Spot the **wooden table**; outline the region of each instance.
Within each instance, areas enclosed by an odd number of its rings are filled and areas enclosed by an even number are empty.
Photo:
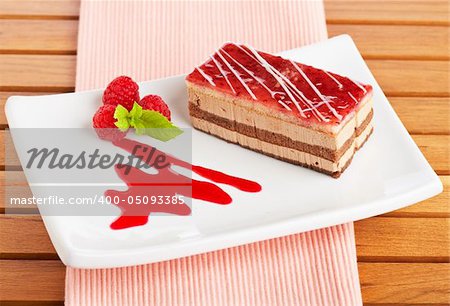
[[[434,198],[404,209],[355,223],[358,261],[363,297],[365,304],[447,305],[450,301],[450,224],[450,175],[449,148],[450,141],[449,110],[450,95],[449,82],[449,18],[447,1],[363,1],[331,0],[325,2],[329,35],[348,33],[353,37],[369,66],[401,119],[444,184],[444,193]],[[7,97],[14,94],[35,95],[45,93],[69,92],[74,90],[79,4],[77,0],[63,0],[59,1],[31,0],[12,1],[0,0],[0,124],[2,129],[7,127],[3,106]],[[65,270],[49,240],[41,219],[37,216],[13,216],[1,214],[0,219],[0,302],[4,305],[59,305],[63,303]],[[0,177],[5,178],[3,149],[0,158]],[[0,131],[1,144],[5,131]]]

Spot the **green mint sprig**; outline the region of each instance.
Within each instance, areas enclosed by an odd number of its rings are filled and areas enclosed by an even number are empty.
[[[137,135],[147,135],[151,137],[165,142],[178,136],[184,132],[181,129],[172,124],[167,118],[158,112],[151,110],[144,110],[139,104],[135,102],[132,109],[129,111],[121,105],[117,106],[113,117],[116,119],[115,125],[122,131],[126,131],[130,128],[134,128]]]

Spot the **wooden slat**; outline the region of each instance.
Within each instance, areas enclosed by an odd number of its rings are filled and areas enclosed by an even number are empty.
[[[384,304],[421,305],[446,304],[449,292],[450,274],[450,265],[446,263],[416,263],[412,264],[396,263],[358,263],[363,299],[365,304]],[[0,265],[1,272],[0,277],[0,301],[19,301],[23,302],[36,301],[62,301],[64,297],[64,287],[65,267],[58,261],[23,260],[19,261],[9,260],[1,260]],[[25,289],[28,294],[23,294]]]
[[[449,27],[445,26],[415,26],[393,25],[345,25],[328,25],[328,32],[330,37],[342,34],[349,34],[355,42],[364,58],[369,59],[399,59],[404,60],[409,59],[432,60],[448,60],[450,57],[448,45]]]
[[[366,62],[386,95],[391,96],[423,96],[446,97],[450,96],[449,79],[448,71],[449,66],[449,62],[445,61],[414,61],[392,60],[367,60]]]
[[[450,164],[449,153],[450,135],[413,135],[414,140],[432,167],[438,174],[443,175],[450,175]]]
[[[23,53],[36,54],[40,53],[63,54],[75,54],[77,46],[77,37],[78,21],[72,20],[0,20],[0,46],[0,53]]]
[[[449,238],[446,230],[449,230],[448,218],[399,218],[377,217],[356,222],[355,227],[359,261],[398,261],[402,262],[419,261],[442,262],[449,260]],[[0,215],[0,258],[15,259],[19,258],[26,259],[36,258],[43,259],[52,259],[57,257],[49,239],[47,233],[39,216],[16,216]]]
[[[434,25],[449,25],[448,1],[444,0],[428,0],[426,1],[420,0],[334,0],[325,0],[325,7],[327,23],[364,24],[408,24],[413,25],[417,24]]]
[[[0,58],[0,71],[8,71],[8,77],[1,75],[0,82],[0,90],[5,91],[63,91],[73,89],[75,81],[75,56],[69,55],[18,55],[2,54]],[[446,97],[450,96],[448,69],[448,61],[413,61],[391,60],[368,60],[367,63],[386,94],[393,96],[429,96]],[[23,71],[33,71],[33,74],[24,74]]]
[[[402,121],[405,126],[411,134],[439,134],[446,135],[450,134],[450,98],[418,97],[389,97],[389,101]]]
[[[55,250],[52,245],[40,216],[18,216],[0,215],[0,258],[16,258],[39,259],[54,259],[58,258]]]
[[[34,17],[59,18],[73,18],[78,17],[79,14],[80,0],[21,0],[19,5],[18,0],[1,0],[0,11],[0,18],[30,18]]]
[[[388,0],[383,0],[379,1],[371,0],[358,1],[354,0],[325,0],[325,7],[327,22],[331,24],[338,23],[362,23],[366,24],[371,23],[380,24],[416,24],[449,25],[447,0],[433,0],[429,1],[413,0],[408,1]],[[16,1],[10,0],[2,0],[0,7],[0,18],[16,18],[45,17],[76,18],[79,14],[79,0],[22,0],[19,6]]]
[[[75,82],[76,57],[72,55],[14,55],[4,54],[0,56],[0,91],[73,91]]]
[[[450,219],[444,218],[395,218],[375,217],[355,222],[355,231],[358,259],[361,261],[385,261],[389,262],[393,261],[418,262],[448,262],[450,259],[450,238],[448,234],[450,231]]]
[[[423,26],[383,25],[328,25],[329,36],[334,36],[342,34],[350,34],[365,58],[386,59],[423,59],[446,60],[450,58],[448,47],[449,27]],[[3,30],[0,34],[0,53],[31,53],[76,54],[78,20],[0,20],[0,26]]]
[[[402,263],[358,263],[363,300],[365,304],[412,305],[416,304],[429,305],[437,304],[444,305],[448,305],[450,290],[450,264],[446,263],[410,263],[406,264]]]
[[[0,129],[3,129],[7,127],[7,121],[5,113],[5,105],[8,98],[9,97],[16,94],[11,92],[0,92]]]
[[[23,172],[21,171],[0,171],[0,214],[5,214],[12,215],[16,214],[21,215],[39,215],[38,207],[34,204],[26,205],[21,206],[10,203],[10,198],[28,199],[33,197],[33,194]]]
[[[382,215],[388,217],[411,217],[434,218],[450,218],[450,176],[440,176],[441,181],[444,187],[444,189],[442,193],[432,198],[414,205],[395,211]]]
[[[0,301],[20,301],[24,302],[33,301],[62,301],[64,297],[65,266],[60,261],[52,260],[47,261],[7,260],[0,260],[0,287]]]
[[[0,131],[0,152],[2,152],[2,154],[0,154],[0,169],[5,170],[5,164],[7,160],[9,164],[12,160],[13,159],[5,158],[6,151],[6,147],[10,148],[9,146],[11,138],[12,137],[5,136],[7,132],[3,131]],[[5,141],[8,141],[8,144],[5,144]],[[9,149],[8,150],[8,152],[11,152]],[[13,163],[16,164],[16,162]]]

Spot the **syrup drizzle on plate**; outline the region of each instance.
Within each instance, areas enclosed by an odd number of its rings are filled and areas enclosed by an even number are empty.
[[[122,165],[116,165],[115,169],[118,175],[128,186],[127,191],[107,190],[105,196],[119,199],[117,206],[121,209],[122,214],[110,225],[111,229],[117,230],[146,224],[151,213],[165,213],[179,215],[189,215],[191,211],[190,207],[185,204],[128,204],[129,197],[133,198],[156,195],[172,197],[176,195],[198,199],[211,203],[222,205],[229,205],[232,201],[231,196],[216,184],[223,184],[231,186],[245,192],[261,192],[261,184],[243,178],[235,177],[219,171],[191,164],[164,153],[149,145],[127,139],[123,139],[114,143],[114,145],[123,149],[136,156],[140,157],[142,161],[149,165],[153,165],[158,156],[164,155],[168,166],[158,170],[158,174],[149,174],[133,166],[128,169]],[[171,166],[178,166],[192,171],[204,178],[216,183],[192,179],[174,171]]]

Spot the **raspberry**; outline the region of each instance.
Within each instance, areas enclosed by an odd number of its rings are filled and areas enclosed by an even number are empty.
[[[109,83],[103,94],[103,103],[113,105],[115,106],[119,104],[126,108],[127,110],[131,110],[133,106],[134,102],[138,102],[140,99],[139,92],[139,88],[137,84],[129,77],[125,76],[119,76]]]
[[[146,95],[139,103],[143,109],[149,110],[153,110],[158,112],[165,116],[170,122],[171,119],[171,113],[169,108],[167,105],[160,96],[156,95]]]
[[[99,138],[106,140],[115,141],[119,140],[125,137],[126,133],[119,130],[114,124],[116,120],[114,117],[114,113],[116,108],[117,107],[113,105],[107,104],[99,107],[93,118],[93,126],[95,129]]]

